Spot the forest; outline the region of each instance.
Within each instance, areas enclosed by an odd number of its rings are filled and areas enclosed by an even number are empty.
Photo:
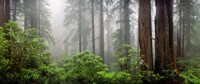
[[[0,84],[200,84],[200,13],[200,0],[0,0]]]

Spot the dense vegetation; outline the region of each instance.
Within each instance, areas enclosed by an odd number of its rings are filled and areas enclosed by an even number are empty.
[[[89,51],[85,51],[80,53],[75,54],[66,58],[61,64],[53,64],[50,57],[46,43],[43,39],[38,37],[36,30],[23,30],[14,22],[8,22],[4,26],[0,28],[1,51],[0,68],[0,73],[1,71],[0,77],[1,83],[49,83],[53,84],[58,83],[79,83],[83,84],[92,83],[103,84],[101,83],[108,84],[127,84],[147,82],[155,82],[162,79],[167,78],[175,77],[172,72],[167,71],[167,74],[162,76],[149,71],[139,71],[141,70],[133,71],[128,71],[119,68],[126,64],[127,58],[131,58],[132,59],[130,63],[134,69],[138,63],[135,57],[136,56],[136,52],[132,50],[130,46],[124,44],[124,48],[121,54],[127,50],[129,52],[128,57],[122,57],[118,57],[117,61],[114,63],[116,71],[111,71],[107,68],[105,64],[102,63],[102,57],[94,55],[89,53]],[[195,74],[195,72],[198,73],[198,69],[191,73],[191,69],[180,74],[184,77],[188,74],[194,73],[195,75],[187,78],[187,82],[191,82],[198,83],[197,79],[194,78],[198,78],[198,74]],[[132,75],[132,72],[135,72],[135,75]],[[10,49],[11,53],[7,54]],[[182,66],[187,66],[186,64]]]
[[[58,47],[53,44],[58,42],[51,36],[51,25],[49,19],[48,5],[47,0],[0,0],[0,84],[162,84],[160,83],[168,84],[200,84],[200,69],[199,46],[200,42],[199,33],[200,12],[197,10],[200,6],[200,2],[196,0],[138,0],[140,1],[132,0],[66,0],[67,2],[65,9],[65,18],[64,22],[67,32],[65,32],[67,36],[62,41],[62,47]],[[62,53],[58,52],[61,48],[66,49]],[[54,59],[56,55],[59,59]],[[57,25],[57,23],[53,23],[53,25]],[[135,26],[138,31],[135,31]],[[153,1],[156,4],[152,4]]]

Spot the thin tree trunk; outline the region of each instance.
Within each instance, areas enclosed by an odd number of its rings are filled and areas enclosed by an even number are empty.
[[[91,12],[92,16],[92,49],[94,55],[95,53],[95,35],[94,22],[94,0],[91,0],[92,8],[92,14]]]
[[[6,5],[5,8],[6,6],[5,11],[5,23],[8,23],[10,19],[10,0],[5,0]]]
[[[17,4],[18,0],[14,0],[12,1],[13,5],[13,15],[12,18],[13,16],[13,21],[16,21],[17,19]]]
[[[181,54],[182,48],[182,39],[181,41],[182,36],[181,38],[182,32],[182,9],[181,0],[179,0],[179,29],[177,31],[177,57],[181,57],[183,55]]]
[[[81,11],[82,11],[81,6],[82,5],[81,0],[79,0],[79,52],[83,51],[82,50],[82,39],[81,34],[82,36],[81,31],[82,33],[81,28],[82,22],[81,24],[82,20],[82,16]]]
[[[104,19],[103,14],[103,0],[100,0],[100,41],[99,39],[100,46],[99,44],[100,48],[100,56],[102,56],[103,60],[104,63],[104,21],[103,17]]]
[[[110,33],[111,33],[110,29],[111,29],[110,25],[111,13],[110,15],[109,10],[110,10],[108,7],[106,13],[107,17],[106,23],[107,27],[106,25],[107,29],[107,58],[106,56],[107,60],[106,59],[108,67],[110,70],[111,68],[111,63],[110,65],[111,60],[110,59],[111,48],[110,44],[111,46],[110,41],[111,43],[110,38],[111,38],[110,35],[111,37]],[[109,7],[109,2],[105,3],[108,5],[106,6]]]
[[[124,44],[126,44],[130,45],[130,17],[129,19],[130,15],[129,8],[130,0],[124,0]],[[131,67],[130,64],[126,64],[125,66],[125,70],[130,70]],[[126,50],[126,52],[124,56],[128,57],[128,50]],[[127,63],[130,63],[130,58],[128,58],[127,61]]]

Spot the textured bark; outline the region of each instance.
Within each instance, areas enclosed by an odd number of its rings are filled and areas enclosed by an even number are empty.
[[[103,14],[103,0],[100,0],[100,41],[99,39],[100,46],[99,44],[100,48],[100,56],[102,56],[103,60],[104,63],[104,25],[103,21],[104,23]]]
[[[5,14],[4,9],[4,0],[0,0],[0,25],[1,27],[4,23],[4,14],[5,16],[4,12]]]
[[[174,70],[176,67],[176,57],[174,51],[173,34],[173,23],[172,10],[173,0],[156,0],[156,32],[156,44],[155,42],[156,48],[156,63],[155,61],[156,68],[155,68],[158,73],[162,72],[163,69],[168,69],[170,68],[170,64],[174,64],[173,65]]]
[[[153,63],[152,48],[152,42],[151,38],[152,36],[151,31],[152,33],[151,28],[151,7],[150,0],[140,0],[139,5],[139,38],[140,52],[140,56],[144,61],[147,65],[148,66],[142,66],[141,69],[144,70],[153,70]]]
[[[169,61],[172,62],[173,66],[173,69],[176,69],[176,56],[175,52],[174,48],[175,50],[174,45],[174,40],[173,25],[173,0],[166,0],[166,7],[167,13],[168,17],[167,15],[169,27],[169,50],[171,51],[169,51],[171,58],[167,60],[171,60]],[[171,64],[170,62],[169,64]]]

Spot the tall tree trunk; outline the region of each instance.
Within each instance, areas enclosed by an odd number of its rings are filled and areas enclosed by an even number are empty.
[[[162,72],[162,70],[167,69],[169,69],[169,66],[172,62],[174,70],[176,67],[176,57],[174,51],[173,34],[173,23],[172,10],[173,0],[156,0],[156,32],[156,63],[155,61],[156,68],[155,68],[158,73]]]
[[[38,0],[37,7],[36,7],[38,12],[37,16],[38,15],[37,27],[38,31],[38,34],[41,38],[42,35],[41,30],[41,10],[40,12],[41,8],[41,0]]]
[[[35,1],[31,1],[32,7],[31,5],[31,10],[35,12],[32,12],[30,19],[31,25],[30,23],[31,27],[32,28],[37,28],[35,29],[39,28],[36,26],[38,26],[37,21],[38,17],[37,19],[38,15],[37,4],[38,0],[33,0]]]
[[[79,52],[83,51],[82,50],[82,39],[81,34],[82,36],[81,31],[82,33],[81,28],[82,23],[81,23],[82,21],[82,17],[81,13],[82,9],[82,5],[81,0],[79,0],[79,26],[78,24],[79,28]]]
[[[182,39],[181,41],[182,36],[181,38],[182,32],[182,7],[181,0],[179,0],[179,29],[177,31],[177,57],[182,57],[181,50],[182,52]]]
[[[191,9],[192,5],[192,0],[182,0],[186,2],[183,2],[187,4],[184,5],[184,10],[186,14],[185,15],[186,20],[185,21],[186,25],[185,23],[186,26],[185,31],[185,50],[186,48],[185,52],[187,56],[188,53],[189,52],[192,50],[191,35],[191,31],[192,27],[191,22],[192,22],[192,18],[191,15],[192,17],[191,13],[192,7]]]
[[[92,12],[91,10],[92,18],[92,49],[94,55],[95,53],[95,35],[94,22],[94,0],[91,0]]]
[[[103,60],[104,63],[104,23],[103,10],[103,0],[100,0],[100,38],[99,42],[100,50],[100,56],[102,56]]]
[[[29,1],[28,0],[24,0],[24,8],[23,8],[25,12],[24,13],[24,28],[25,30],[29,28],[30,27],[29,24],[29,18],[30,18],[28,14],[29,7],[28,9]]]
[[[111,15],[109,12],[110,11],[109,6],[109,2],[106,2],[107,8],[106,13],[107,19],[106,20],[107,34],[107,53],[106,60],[107,58],[106,63],[107,64],[109,69],[111,69],[111,63],[110,65],[111,61],[110,59],[111,51],[111,45],[110,47],[111,43],[109,42],[111,42],[110,38],[111,40],[111,29],[110,31],[111,27],[110,24],[112,16]]]
[[[4,0],[0,0],[0,25],[1,27],[4,23],[4,16],[5,14],[4,7],[5,9],[4,4],[5,4]]]
[[[130,17],[129,19],[130,15],[129,8],[130,0],[124,0],[124,4],[123,2],[124,5],[124,9],[123,7],[124,11],[124,44],[126,44],[130,45]],[[130,64],[126,64],[125,66],[125,70],[130,70],[131,66],[130,68]],[[128,50],[126,50],[126,54],[125,52],[124,56],[128,57]],[[130,63],[130,59],[131,58],[127,59],[127,63]]]
[[[140,0],[139,5],[139,38],[140,52],[140,56],[144,61],[147,65],[148,66],[142,66],[141,69],[146,70],[153,70],[153,63],[152,48],[151,31],[152,33],[151,28],[151,5],[150,0]]]
[[[13,7],[13,13],[12,17],[13,21],[16,21],[17,19],[17,10],[18,4],[17,6],[18,0],[12,0],[13,5],[12,3]]]
[[[10,19],[10,0],[5,0],[6,5],[5,8],[6,6],[5,11],[5,21],[7,24]]]
[[[124,37],[124,42],[125,44],[129,44],[130,46],[130,20],[129,16],[130,16],[129,8],[130,0],[124,0],[124,29],[125,27],[124,34],[125,34]]]
[[[176,69],[176,57],[174,45],[174,35],[173,30],[174,32],[173,23],[173,0],[166,0],[165,4],[166,3],[167,16],[168,15],[166,18],[168,18],[169,30],[169,49],[170,51],[169,52],[171,57],[169,58],[172,58],[167,60],[170,60],[172,62],[173,68],[174,69]],[[169,64],[171,64],[170,62]]]
[[[120,4],[119,15],[119,21],[120,19],[119,23],[120,21],[119,25],[120,23],[119,36],[119,41],[121,42],[118,42],[122,45],[118,47],[121,47],[119,48],[119,52],[123,51],[121,50],[122,48],[123,43],[124,45],[124,29],[125,31],[123,24],[124,26],[123,13],[123,0],[120,0],[119,6]]]

